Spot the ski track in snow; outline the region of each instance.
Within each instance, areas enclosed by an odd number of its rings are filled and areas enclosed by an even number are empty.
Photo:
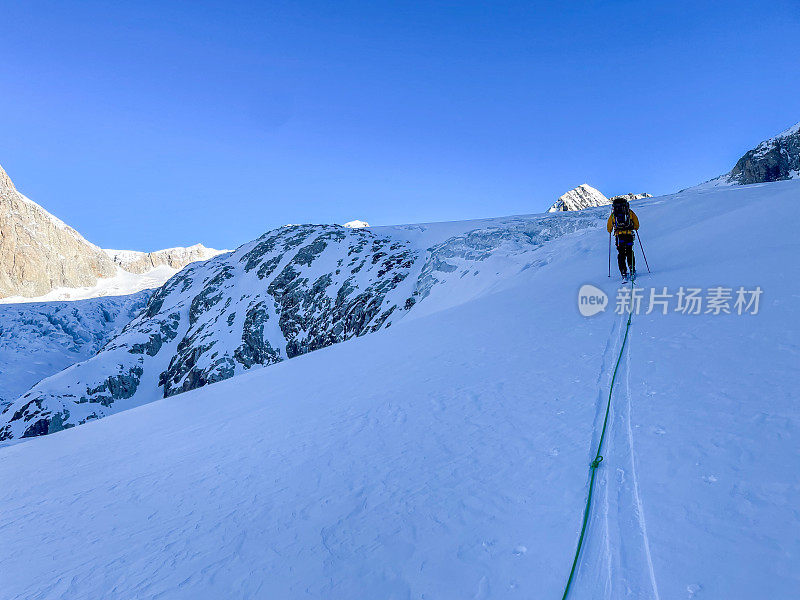
[[[606,559],[608,563],[606,570],[608,580],[604,582],[602,598],[632,598],[638,600],[659,600],[646,532],[642,503],[639,494],[631,420],[631,373],[630,366],[633,335],[632,330],[628,336],[623,359],[620,363],[611,404],[607,437],[607,444],[603,453],[602,476],[599,482],[605,502],[602,517],[602,536],[607,550],[599,560]],[[596,599],[596,593],[588,596]],[[620,335],[625,334],[622,326]]]
[[[630,379],[632,344],[633,336],[631,335],[628,342],[625,367],[625,410],[626,414],[625,421],[628,443],[628,447],[630,451],[630,460],[632,483],[632,490],[636,506],[636,515],[638,519],[639,529],[641,536],[654,600],[660,600],[650,549],[643,504],[641,498],[638,476],[636,466],[637,459],[635,449],[631,415],[632,411],[632,396]]]
[[[572,592],[576,598],[633,598],[637,600],[660,600],[650,549],[637,471],[632,422],[631,359],[634,324],[633,320],[624,351],[624,359],[620,363],[611,404],[605,441],[601,453],[603,460],[596,476],[595,498],[593,503],[578,569],[578,578]],[[619,355],[627,318],[624,314],[620,319],[615,320],[604,351],[598,378],[598,398],[591,452],[593,457],[599,440],[615,363]]]
[[[605,581],[601,584],[604,591],[603,597],[610,597],[615,570],[615,565],[613,559],[614,554],[611,544],[611,538],[608,534],[609,496],[606,482],[607,476],[607,470],[601,467],[607,464],[605,454],[610,448],[610,437],[604,449],[602,449],[603,461],[597,477],[597,486],[602,489],[602,505],[599,506],[602,531],[601,537],[603,549],[602,557],[598,557],[597,561],[603,560],[605,564]],[[615,320],[616,338],[612,345],[610,341],[614,335],[612,330],[598,381],[598,417],[600,421],[599,427],[595,427],[598,437],[601,430],[607,404],[607,393],[612,381],[614,367],[620,348],[625,329],[625,315]],[[613,427],[613,420],[609,418],[609,427]],[[598,580],[602,569],[597,569]],[[597,448],[595,440],[593,448]],[[613,416],[613,411],[609,416]],[[599,580],[596,585],[600,585]]]
[[[594,497],[589,517],[584,545],[578,563],[575,581],[571,590],[571,596],[592,598],[597,590],[603,590],[601,597],[609,597],[615,567],[612,555],[607,519],[609,511],[609,501],[605,479],[608,466],[607,455],[610,450],[609,430],[607,430],[606,437],[601,453],[604,458],[596,475]],[[597,378],[597,398],[590,452],[587,464],[594,458],[600,440],[607,402],[607,395],[624,330],[624,319],[614,319],[603,353],[600,367]],[[587,478],[587,493],[592,474],[589,470]],[[608,429],[613,428],[613,423],[609,420]]]

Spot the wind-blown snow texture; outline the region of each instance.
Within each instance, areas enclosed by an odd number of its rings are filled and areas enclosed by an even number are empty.
[[[91,357],[112,337],[118,333],[146,304],[151,292],[142,292],[134,295],[76,301],[18,304],[0,304],[0,403],[7,404],[41,380],[75,363]]]
[[[521,265],[495,276],[499,258],[473,276],[447,278],[390,328],[62,432],[0,449],[0,570],[5,598],[86,598],[559,598],[572,560],[611,371],[621,340],[621,317],[607,312],[587,320],[576,309],[576,291],[587,281],[614,292],[606,276],[606,230],[587,228],[507,257]],[[621,364],[585,547],[571,598],[717,599],[793,598],[800,587],[800,446],[796,396],[799,377],[797,266],[800,181],[687,192],[633,203],[654,274],[639,284],[660,287],[760,286],[764,289],[759,315],[636,315]],[[475,229],[521,222],[513,219],[475,225],[457,224],[401,229],[411,246],[431,247]],[[768,237],[752,235],[752,214],[779,214]]]

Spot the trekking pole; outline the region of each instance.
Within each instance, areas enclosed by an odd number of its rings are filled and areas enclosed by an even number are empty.
[[[638,230],[637,229],[636,234],[637,238],[639,242],[642,253],[648,270],[648,273],[651,273],[648,262],[647,263],[646,255],[644,251],[640,236],[639,237]]]
[[[609,233],[609,237],[608,256],[608,276],[610,279],[611,273],[611,241],[612,235],[613,234]]]

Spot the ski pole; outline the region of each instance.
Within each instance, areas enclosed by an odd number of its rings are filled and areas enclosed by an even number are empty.
[[[608,276],[610,279],[611,273],[611,243],[612,235],[613,234],[609,233],[609,237],[608,256]]]
[[[648,271],[648,273],[651,273],[648,262],[647,263],[646,255],[644,251],[640,236],[639,237],[638,230],[637,229],[636,234],[637,238],[639,242],[642,252]]]

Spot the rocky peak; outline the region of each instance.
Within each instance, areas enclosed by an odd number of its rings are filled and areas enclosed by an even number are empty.
[[[4,195],[12,192],[16,192],[16,188],[8,175],[0,164],[0,195]]]
[[[123,271],[138,274],[147,273],[162,265],[169,267],[155,285],[160,285],[172,274],[192,262],[208,259],[222,252],[199,244],[186,248],[180,247],[151,252],[104,250],[89,242],[74,229],[19,192],[4,169],[0,165],[0,299],[12,296],[41,297],[58,288],[92,288],[98,285],[98,280],[122,275],[128,277]],[[137,291],[145,287],[152,287],[151,278],[128,291]]]
[[[34,297],[42,295],[57,287],[81,287],[94,285],[98,277],[111,277],[118,271],[112,261],[101,249],[85,240],[78,232],[17,191],[7,173],[0,166],[0,298],[15,295]]]
[[[800,123],[798,123],[774,137],[764,141],[741,157],[727,176],[728,183],[743,185],[776,181],[791,179],[800,177]]]
[[[573,211],[598,206],[609,205],[610,201],[598,190],[589,185],[584,183],[562,195],[548,210],[548,212]]]
[[[770,182],[800,178],[800,121],[798,123],[775,136],[761,142],[754,148],[748,151],[739,159],[730,172],[700,185],[704,187],[713,187],[733,185],[744,185]]]

